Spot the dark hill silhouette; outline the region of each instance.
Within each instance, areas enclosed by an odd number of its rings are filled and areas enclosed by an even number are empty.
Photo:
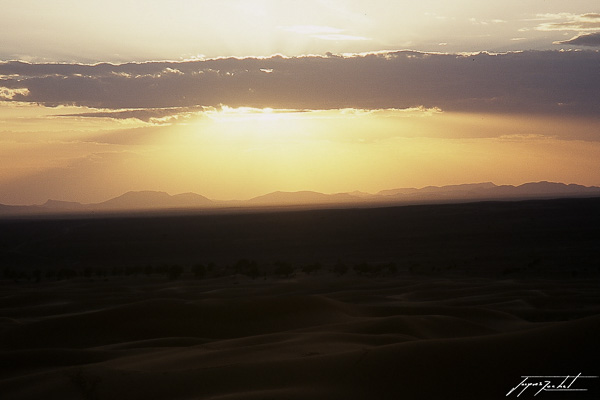
[[[567,185],[560,183],[541,181],[543,182],[532,183],[528,183],[515,187],[514,191],[520,194],[527,195],[540,195],[544,196],[551,195],[562,195],[586,193],[597,193],[600,188],[592,187],[586,187],[581,185],[571,184]]]
[[[361,197],[353,196],[347,193],[330,194],[326,194],[310,191],[286,192],[278,191],[250,199],[247,203],[254,205],[287,205],[310,204],[348,203],[359,202],[363,199],[359,198]]]
[[[165,192],[153,191],[140,191],[136,192],[132,191],[99,204],[90,205],[92,208],[104,210],[124,210],[147,209],[195,208],[207,207],[214,204],[211,200],[203,196],[193,193],[186,193],[172,196]]]
[[[53,210],[63,210],[67,211],[80,210],[86,207],[78,202],[74,202],[54,200],[49,200],[41,206],[45,208]]]
[[[385,198],[389,201],[432,201],[455,200],[498,200],[546,198],[573,197],[600,196],[600,187],[587,187],[582,185],[557,183],[542,181],[543,182],[528,183],[517,186],[507,185],[498,186],[490,182],[474,184],[454,185],[439,187],[431,186],[420,189],[410,188],[402,188],[383,191],[378,193],[381,198]]]
[[[490,182],[484,183],[465,184],[457,185],[449,185],[440,187],[434,186],[428,186],[420,189],[414,188],[403,188],[380,191],[377,194],[381,196],[411,196],[416,195],[420,196],[427,195],[433,195],[447,197],[466,196],[464,197],[480,195],[498,186]]]
[[[312,191],[304,191],[290,192],[278,191],[243,201],[214,201],[195,193],[186,193],[174,195],[158,191],[132,191],[101,203],[91,204],[53,200],[48,200],[44,205],[22,206],[0,205],[0,215],[44,214],[51,213],[109,212],[116,211],[193,209],[219,208],[289,206],[329,207],[338,205],[346,207],[351,206],[372,206],[475,201],[543,199],[574,197],[600,197],[600,187],[541,181],[543,182],[527,183],[518,186],[506,185],[499,186],[490,182],[470,184],[441,186],[430,186],[422,188],[400,188],[381,191],[376,194],[371,194],[357,191],[349,193],[326,194]]]
[[[350,196],[366,199],[371,199],[377,197],[377,195],[360,191],[354,191],[347,194],[352,195]]]

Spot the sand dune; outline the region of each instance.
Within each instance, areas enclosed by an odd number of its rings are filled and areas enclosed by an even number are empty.
[[[1,370],[0,391],[3,399],[398,399],[499,399],[521,381],[521,375],[599,375],[600,296],[597,279],[577,280],[504,280],[464,278],[443,279],[400,275],[389,280],[322,275],[283,280],[254,280],[238,277],[170,282],[147,278],[100,281],[79,280],[3,286],[0,301],[0,360]],[[598,378],[579,382],[589,392],[577,392],[575,398],[591,398],[598,393]],[[562,398],[563,393],[542,393],[543,397]]]
[[[574,385],[587,392],[535,392],[533,388],[518,387],[524,376],[600,376],[600,279],[598,271],[600,202],[594,199],[387,208],[192,215],[148,215],[132,217],[0,220],[0,265],[4,265],[0,282],[0,399],[183,399],[478,399],[497,399],[524,398],[580,400],[600,398],[600,378],[578,378]]]

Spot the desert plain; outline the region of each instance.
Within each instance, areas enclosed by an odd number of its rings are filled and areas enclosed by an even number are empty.
[[[500,399],[504,398],[587,399],[600,397],[600,199],[591,198],[346,209],[253,209],[97,215],[30,216],[0,220],[0,399]]]

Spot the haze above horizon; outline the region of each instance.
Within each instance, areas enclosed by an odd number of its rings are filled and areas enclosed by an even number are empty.
[[[374,193],[394,187],[420,187],[494,181],[497,185],[549,181],[600,187],[600,6],[597,1],[509,1],[491,4],[466,0],[407,2],[313,0],[306,2],[259,0],[118,2],[114,1],[0,2],[4,22],[0,27],[0,204],[40,204],[50,199],[96,204],[129,191],[151,190],[175,193],[197,192],[214,199],[250,198],[276,191],[310,191],[328,193],[359,191]]]
[[[437,187],[431,186],[420,188],[400,188],[384,190],[374,194],[357,191],[346,193],[329,194],[311,191],[284,192],[280,191],[265,194],[249,199],[210,199],[199,194],[190,192],[172,195],[162,191],[131,191],[99,203],[81,203],[49,199],[43,204],[19,206],[0,204],[0,216],[11,217],[52,214],[63,214],[70,215],[120,212],[189,212],[214,210],[225,211],[245,211],[284,207],[285,209],[362,208],[433,204],[469,203],[485,201],[511,201],[586,198],[600,198],[600,187],[558,183],[554,182],[532,182],[517,186],[507,185],[498,186],[490,182]]]

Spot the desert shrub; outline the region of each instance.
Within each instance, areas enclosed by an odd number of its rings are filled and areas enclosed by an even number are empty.
[[[29,272],[9,267],[8,267],[4,269],[3,274],[4,279],[11,279],[17,282],[24,280],[30,281],[31,280],[31,276]]]
[[[319,263],[315,263],[307,265],[306,265],[301,268],[302,272],[303,272],[306,274],[310,274],[314,272],[316,272],[322,269],[322,265]]]
[[[255,280],[260,274],[257,262],[255,260],[241,259],[235,263],[233,268],[235,273],[245,275]]]
[[[388,273],[393,274],[397,273],[398,269],[396,264],[392,262],[385,264],[384,267],[388,272]]]
[[[124,270],[126,276],[130,276],[133,275],[134,277],[141,273],[143,269],[141,266],[137,265],[135,266],[129,266],[125,268],[125,272]]]
[[[395,264],[391,263],[371,264],[365,262],[358,264],[353,267],[354,271],[361,275],[369,276],[374,277],[372,276],[377,276],[385,272],[389,273],[393,273],[397,271]]]
[[[423,267],[420,262],[412,262],[411,266],[410,264],[409,270],[410,274],[422,272]]]
[[[17,274],[15,269],[8,267],[4,267],[3,270],[3,278],[6,279],[12,279],[16,278]]]
[[[93,274],[93,270],[92,268],[88,266],[89,267],[85,267],[83,271],[83,276],[86,278],[91,278]]]
[[[108,272],[107,268],[103,267],[96,269],[95,273],[98,278],[105,278],[108,276]]]
[[[366,262],[364,262],[354,266],[353,269],[357,274],[367,276],[377,276],[383,273],[387,273],[392,274],[397,272],[397,266],[393,263],[370,264]]]
[[[338,262],[334,265],[333,270],[334,273],[339,276],[346,274],[348,270],[348,267],[340,261],[338,259]]]
[[[207,267],[202,264],[196,264],[192,266],[192,272],[195,278],[201,279],[206,277],[207,271]]]
[[[280,261],[278,261],[274,263],[274,267],[273,274],[280,277],[284,277],[288,278],[294,271],[294,268],[288,263]]]
[[[160,275],[167,275],[169,272],[170,267],[168,264],[164,263],[161,264],[155,267],[155,272]]]
[[[62,268],[57,272],[56,277],[57,280],[70,279],[77,277],[77,273],[75,270],[68,268]]]
[[[182,266],[180,265],[173,265],[168,268],[168,277],[170,280],[174,280],[179,278],[182,274],[184,270]]]
[[[153,266],[149,264],[144,268],[144,272],[146,276],[151,276],[155,271]]]
[[[362,262],[362,263],[354,265],[353,269],[357,274],[361,275],[374,276],[380,273],[382,271],[381,270],[380,266],[376,265],[372,265],[366,262]]]

